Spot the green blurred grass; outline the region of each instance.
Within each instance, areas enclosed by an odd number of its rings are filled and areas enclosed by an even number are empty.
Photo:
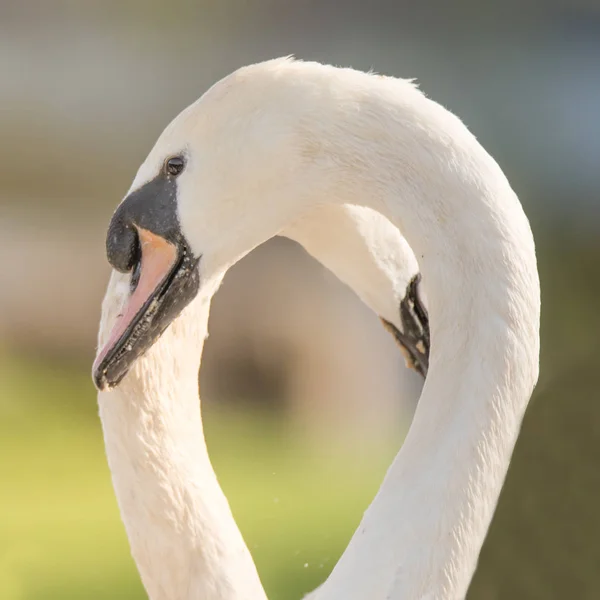
[[[86,373],[42,362],[23,361],[0,355],[0,454],[0,597],[4,600],[133,599],[145,597],[133,563],[112,490],[92,386]],[[352,449],[308,443],[299,431],[264,416],[211,410],[205,418],[206,434],[214,465],[245,538],[253,554],[267,592],[272,599],[295,599],[314,588],[324,579],[337,560],[379,484],[392,452],[357,446]]]
[[[474,600],[595,600],[600,598],[600,403],[600,312],[597,305],[600,292],[600,244],[597,239],[564,233],[538,245],[543,294],[541,378],[527,411],[502,494],[467,598]],[[0,350],[0,600],[138,599],[144,597],[120,521],[105,460],[95,398],[87,370],[50,365],[49,361],[20,360],[3,355]],[[338,558],[371,499],[401,438],[391,447],[365,448],[364,440],[353,440],[350,448],[309,444],[306,435],[278,421],[254,415],[209,411],[204,422],[213,463],[255,560],[271,600],[296,599],[322,581]]]

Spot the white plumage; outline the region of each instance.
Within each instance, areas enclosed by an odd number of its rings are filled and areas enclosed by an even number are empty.
[[[325,583],[311,595],[311,600],[454,600],[464,597],[500,492],[524,412],[538,375],[540,292],[532,234],[522,208],[500,168],[456,117],[424,96],[411,82],[285,58],[242,68],[215,85],[167,127],[138,172],[130,192],[154,178],[170,155],[184,151],[188,162],[177,183],[177,209],[182,231],[200,262],[200,293],[113,390],[99,392],[99,407],[114,486],[136,563],[151,600],[253,600],[265,597],[256,570],[210,464],[202,433],[197,377],[211,299],[228,268],[256,246],[278,233],[289,234],[353,288],[378,314],[401,328],[396,311],[410,277],[419,269],[426,293],[432,340],[429,372],[409,434],[344,554]],[[129,274],[113,273],[104,302],[99,340],[102,347],[129,293]]]

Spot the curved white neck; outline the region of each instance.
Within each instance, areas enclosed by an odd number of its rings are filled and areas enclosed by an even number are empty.
[[[418,271],[418,263],[411,249],[396,227],[378,212],[357,205],[326,205],[312,211],[287,227],[281,234],[302,245],[306,251],[332,272],[344,283],[354,290],[361,300],[379,316],[402,330],[399,308],[411,279]]]
[[[521,420],[538,374],[539,287],[533,242],[526,216],[501,171],[458,120],[407,84],[400,98],[398,86],[362,97],[360,118],[350,118],[332,93],[349,90],[339,87],[307,88],[301,123],[312,163],[302,165],[296,187],[338,205],[348,203],[373,208],[388,217],[403,233],[417,258],[427,294],[432,343],[428,375],[411,429],[380,490],[332,575],[313,595],[317,600],[369,600],[459,599],[465,595],[504,480]],[[151,598],[262,598],[259,580],[212,471],[200,433],[201,423],[197,403],[196,376],[200,346],[188,328],[192,308],[188,308],[122,382],[118,391],[100,395],[100,409],[114,483],[134,554]],[[205,327],[208,304],[199,318]],[[293,73],[294,95],[304,93],[297,86]]]
[[[190,305],[137,364],[121,385],[111,392],[98,394],[108,460],[119,505],[134,557],[146,589],[152,600],[241,600],[262,600],[265,595],[251,557],[241,537],[212,467],[204,440],[197,381],[204,340],[206,336],[211,294],[219,285],[203,285],[204,296]],[[325,206],[291,225],[283,234],[298,242],[353,289],[380,316],[400,327],[398,308],[408,282],[417,270],[415,257],[399,232],[389,221],[373,211],[350,206]],[[128,294],[127,278],[114,272],[106,297],[100,339],[110,330],[109,326],[121,306],[113,301]],[[375,248],[386,248],[382,256]],[[336,230],[335,240],[329,233]]]
[[[417,258],[427,293],[432,343],[428,376],[408,436],[347,549],[328,580],[313,596],[317,600],[411,599],[464,598],[504,480],[523,415],[538,375],[540,290],[532,234],[522,208],[499,167],[457,118],[407,86],[405,102],[395,101],[385,108],[396,115],[392,126],[377,119],[379,112],[361,108],[368,118],[349,121],[338,110],[318,117],[319,134],[326,138],[339,171],[334,181],[327,181],[329,194],[340,194],[336,200],[369,206],[387,216],[402,231]],[[315,164],[314,178],[324,177],[321,164]]]
[[[126,527],[132,553],[148,595],[153,600],[262,600],[265,595],[250,554],[237,527],[212,467],[204,440],[198,391],[198,375],[203,344],[206,337],[210,299],[198,298],[182,313],[144,357],[138,360],[131,373],[118,388],[109,393],[101,392],[98,398],[108,460],[122,518]],[[108,323],[119,306],[111,304],[103,308]],[[109,287],[114,298],[121,276],[115,273]]]

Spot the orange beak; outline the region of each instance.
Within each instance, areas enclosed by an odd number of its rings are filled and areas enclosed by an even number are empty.
[[[190,261],[186,255],[182,255],[174,244],[146,229],[135,225],[141,250],[141,257],[132,277],[132,282],[135,286],[122,312],[117,319],[106,343],[98,354],[93,366],[93,374],[96,385],[100,390],[112,387],[118,383],[129,369],[134,360],[152,345],[180,310],[177,296],[168,292],[173,289],[185,293],[185,287],[173,284],[187,281],[192,271]],[[197,276],[190,278],[196,282],[194,296],[197,289]],[[135,285],[136,273],[139,272],[139,279]]]

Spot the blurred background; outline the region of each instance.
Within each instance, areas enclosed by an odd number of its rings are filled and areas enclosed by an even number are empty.
[[[505,487],[470,591],[469,599],[600,598],[600,320],[597,297],[600,292],[600,8],[598,0],[410,1],[405,0],[229,1],[2,0],[0,6],[0,598],[8,600],[144,598],[113,495],[90,376],[101,299],[108,275],[103,239],[110,216],[164,125],[215,81],[243,64],[287,54],[420,80],[421,89],[460,116],[503,167],[529,214],[537,242],[543,297],[541,377],[524,422]],[[273,239],[232,268],[214,301],[201,381],[208,445],[218,474],[271,598],[294,600],[315,587],[332,568],[376,490],[409,425],[422,382],[409,370],[379,320],[346,288],[290,240]]]

